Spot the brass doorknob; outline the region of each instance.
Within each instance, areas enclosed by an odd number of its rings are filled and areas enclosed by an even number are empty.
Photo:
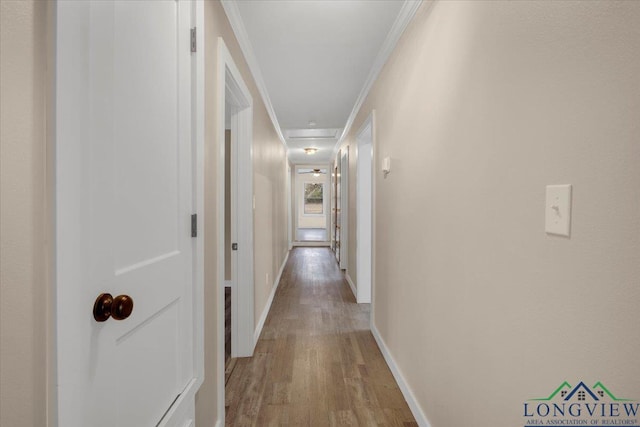
[[[99,295],[94,304],[93,312],[94,318],[97,322],[105,322],[109,317],[113,317],[116,320],[123,320],[127,318],[131,315],[133,308],[133,301],[131,297],[127,295],[120,295],[114,298],[110,293],[104,293]]]
[[[127,295],[119,295],[114,298],[111,309],[111,316],[116,320],[123,320],[127,318],[131,315],[133,308],[133,301],[131,297]]]

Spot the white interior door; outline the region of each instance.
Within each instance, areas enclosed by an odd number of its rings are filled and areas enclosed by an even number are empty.
[[[194,156],[192,146],[190,29],[192,17],[192,2],[166,1],[58,1],[57,3],[56,100],[57,307],[58,425],[66,427],[141,427],[161,425],[187,426],[193,419],[195,390],[200,384],[196,368],[194,295],[196,239],[191,238],[191,215],[194,211]],[[123,320],[96,321],[93,314],[94,302],[100,293],[129,296],[134,302],[131,315]]]

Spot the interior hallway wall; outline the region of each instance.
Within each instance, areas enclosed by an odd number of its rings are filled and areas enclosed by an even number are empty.
[[[49,280],[50,241],[47,234],[50,229],[48,190],[47,120],[50,84],[49,61],[47,46],[51,29],[49,2],[33,1],[2,1],[0,3],[0,195],[0,426],[39,427],[47,425],[48,354],[50,293]]]
[[[287,215],[285,195],[286,173],[286,152],[275,131],[240,48],[221,5],[218,0],[206,0],[205,5],[205,132],[205,206],[204,231],[207,244],[205,248],[205,345],[205,382],[196,397],[196,422],[198,426],[213,426],[221,414],[217,413],[216,355],[217,335],[217,291],[217,282],[216,259],[217,253],[216,241],[225,237],[216,235],[216,221],[225,219],[216,217],[216,184],[217,172],[215,168],[217,161],[216,138],[218,126],[224,126],[224,123],[217,123],[217,94],[216,85],[217,63],[217,39],[222,36],[253,98],[253,153],[255,206],[254,215],[254,245],[255,279],[254,316],[257,323],[266,305],[276,275],[288,251],[287,234]],[[271,284],[264,282],[268,273]]]
[[[591,1],[587,2],[524,2],[444,1],[423,4],[378,78],[359,113],[346,143],[352,145],[357,131],[372,109],[376,109],[377,159],[390,155],[392,171],[385,180],[379,162],[375,166],[376,204],[375,325],[432,426],[492,425],[509,427],[522,424],[524,400],[547,395],[563,381],[603,382],[618,395],[640,399],[640,329],[638,323],[640,284],[640,2]],[[545,185],[573,184],[572,232],[570,239],[544,234]]]

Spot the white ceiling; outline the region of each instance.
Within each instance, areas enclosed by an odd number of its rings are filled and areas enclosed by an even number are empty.
[[[329,163],[333,151],[345,128],[349,126],[367,91],[420,2],[397,0],[245,0],[241,1],[222,1],[275,125],[279,127],[288,148],[291,163]],[[303,152],[304,147],[317,147],[319,151],[310,157]]]

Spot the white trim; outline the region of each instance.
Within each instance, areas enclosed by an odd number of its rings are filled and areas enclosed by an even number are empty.
[[[257,344],[259,338],[263,328],[265,322],[269,312],[274,298],[278,287],[285,267],[289,257],[289,253],[288,251],[282,263],[278,274],[274,281],[270,295],[264,308],[261,316],[256,327],[254,334],[254,345]]]
[[[248,66],[265,106],[276,132],[286,150],[288,150],[288,148],[280,127],[263,78],[248,35],[235,0],[220,0],[221,4],[223,8],[242,51]]]
[[[385,360],[391,371],[409,407],[416,421],[420,427],[429,427],[431,426],[424,412],[418,403],[409,385],[405,379],[399,367],[395,361],[391,353],[374,324],[371,324],[371,331]]]
[[[292,247],[330,247],[330,242],[328,241],[296,241],[292,242]]]
[[[216,422],[215,427],[222,427],[223,425],[223,421],[220,419],[219,418]]]
[[[339,267],[343,270],[348,270],[349,244],[349,230],[351,225],[349,223],[349,184],[350,178],[349,174],[350,156],[350,147],[347,145],[341,153],[339,173],[340,173],[340,226],[340,258]]]
[[[353,294],[357,301],[357,289],[348,272],[346,272],[345,275],[345,277],[350,287]]]
[[[292,222],[293,218],[292,209],[292,171],[290,162],[287,159],[286,166],[286,179],[285,183],[286,201],[287,225],[287,237],[288,249],[291,250],[292,246],[292,228],[293,230]]]
[[[403,33],[417,11],[423,0],[405,0],[405,1],[397,17],[380,49],[367,78],[360,92],[343,130],[333,150],[333,157],[335,157],[340,146],[348,134],[361,107],[367,97],[370,90]]]

